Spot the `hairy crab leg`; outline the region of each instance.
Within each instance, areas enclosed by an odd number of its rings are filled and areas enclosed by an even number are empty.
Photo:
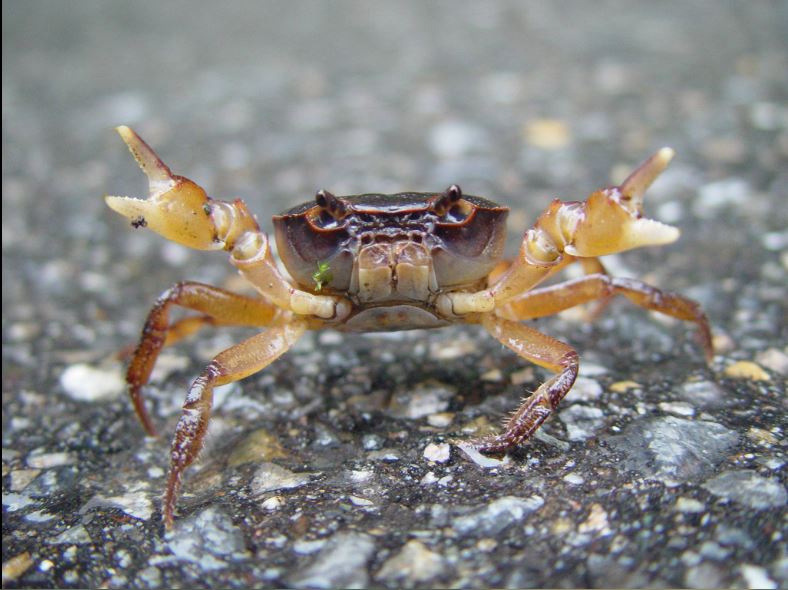
[[[557,373],[556,375],[544,383],[531,395],[522,401],[520,406],[508,419],[501,434],[472,442],[474,446],[481,452],[493,453],[502,453],[530,437],[556,409],[559,403],[571,388],[577,376],[579,365],[578,355],[570,346],[526,326],[491,314],[483,314],[480,321],[492,336],[524,359]]]
[[[638,306],[682,320],[694,322],[698,329],[699,339],[703,347],[706,359],[710,363],[713,357],[713,349],[709,322],[699,304],[683,296],[658,289],[638,280],[612,277],[605,274],[593,274],[581,278],[534,290],[508,302],[500,311],[503,316],[514,319],[521,320],[548,316],[578,305],[600,299],[604,301],[615,295],[623,295]]]
[[[181,485],[183,472],[197,457],[202,447],[212,407],[214,387],[240,380],[263,369],[291,348],[307,328],[307,321],[296,319],[289,323],[272,327],[224,351],[215,357],[195,380],[190,388],[184,403],[181,416],[177,424],[171,448],[171,463],[163,503],[163,517],[165,525],[168,529],[172,527],[176,502]]]
[[[130,396],[138,417],[147,433],[154,437],[155,429],[145,406],[141,388],[147,383],[161,349],[207,323],[206,316],[212,322],[230,325],[245,325],[263,327],[270,325],[281,310],[262,299],[255,299],[240,295],[212,286],[194,282],[179,282],[161,295],[149,313],[143,329],[141,339],[132,356],[126,375]],[[186,318],[169,326],[169,311],[174,304],[206,315],[192,318]]]

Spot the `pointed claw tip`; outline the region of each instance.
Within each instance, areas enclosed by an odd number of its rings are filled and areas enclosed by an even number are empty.
[[[120,125],[115,127],[116,132],[120,135],[124,142],[128,144],[138,138],[137,134],[129,127],[125,125]]]
[[[673,148],[667,147],[662,147],[655,155],[656,159],[659,161],[663,168],[667,167],[674,157],[676,152]]]
[[[653,246],[670,244],[678,240],[680,236],[680,230],[673,226],[649,219],[643,218],[634,222],[629,230],[630,238],[632,243],[637,246]]]

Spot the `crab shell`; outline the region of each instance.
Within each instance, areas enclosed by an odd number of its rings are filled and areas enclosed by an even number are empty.
[[[336,197],[324,191],[318,193],[315,201],[305,203],[273,217],[279,256],[294,280],[308,289],[314,289],[314,275],[319,266],[331,269],[324,286],[327,292],[345,295],[361,307],[395,301],[426,303],[440,291],[474,284],[484,279],[502,258],[505,240],[505,225],[509,209],[483,198],[462,194],[456,184],[443,193],[400,193],[392,195],[370,194]]]

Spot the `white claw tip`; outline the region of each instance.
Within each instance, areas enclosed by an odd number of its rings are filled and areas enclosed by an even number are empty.
[[[655,159],[660,163],[660,168],[664,170],[669,164],[672,160],[675,155],[675,149],[668,147],[662,147],[655,155]]]

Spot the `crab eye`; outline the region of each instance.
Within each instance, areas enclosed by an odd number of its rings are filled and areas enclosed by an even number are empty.
[[[439,217],[438,223],[445,224],[460,224],[464,222],[471,213],[472,207],[468,202],[462,199],[462,191],[460,187],[455,184],[446,189],[443,193],[432,198],[430,207]]]
[[[347,205],[342,198],[337,197],[328,191],[324,190],[319,190],[314,197],[318,208],[310,217],[310,221],[316,228],[329,230],[338,228],[342,226],[342,220],[347,216]]]
[[[455,184],[446,189],[443,193],[437,195],[430,200],[430,207],[433,212],[440,216],[443,216],[452,209],[454,205],[458,203],[462,196],[462,191],[460,187]]]

